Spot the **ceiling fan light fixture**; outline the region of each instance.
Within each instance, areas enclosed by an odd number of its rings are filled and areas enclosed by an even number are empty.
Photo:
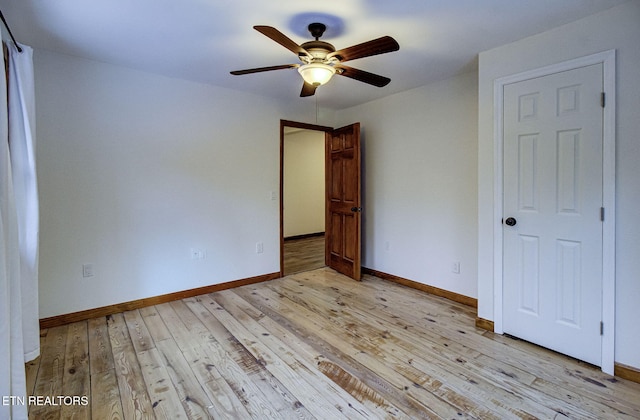
[[[311,63],[302,65],[298,69],[298,71],[304,80],[308,83],[317,87],[326,84],[336,72],[336,69],[332,66],[326,64],[320,63],[315,63]]]

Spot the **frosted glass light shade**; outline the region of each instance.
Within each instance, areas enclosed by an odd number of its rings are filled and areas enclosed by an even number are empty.
[[[324,84],[328,82],[335,73],[335,68],[331,66],[325,64],[319,63],[311,63],[300,66],[298,69],[298,71],[304,80],[308,83],[315,86],[319,86]]]

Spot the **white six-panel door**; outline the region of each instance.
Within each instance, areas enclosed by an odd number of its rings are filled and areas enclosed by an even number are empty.
[[[503,331],[510,334],[596,365],[601,365],[602,275],[602,233],[601,210],[603,199],[603,110],[601,104],[603,77],[602,63],[505,85],[503,116],[504,149],[503,164],[504,220],[514,225],[503,224]]]

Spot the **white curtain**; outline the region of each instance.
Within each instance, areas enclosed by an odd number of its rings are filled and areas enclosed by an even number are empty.
[[[38,313],[38,242],[39,220],[34,148],[35,144],[35,111],[32,48],[21,45],[22,53],[8,40],[9,70],[8,85],[4,65],[0,71],[0,274],[0,396],[26,398],[25,362],[40,356]],[[10,418],[19,419],[27,417],[27,406],[19,404],[4,404],[0,405],[0,419]]]

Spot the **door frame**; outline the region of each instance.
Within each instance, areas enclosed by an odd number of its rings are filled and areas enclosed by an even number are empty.
[[[603,64],[603,89],[606,94],[606,105],[603,111],[603,204],[606,213],[603,223],[603,250],[602,259],[603,263],[602,282],[602,319],[603,325],[601,370],[608,374],[614,375],[615,351],[615,193],[615,133],[616,103],[615,64],[616,58],[615,49],[602,52],[527,71],[499,78],[494,81],[494,212],[493,236],[494,306],[494,332],[503,334],[503,228],[502,224],[503,214],[503,107],[503,94],[505,85],[597,64]]]
[[[326,137],[326,132],[332,132],[334,128],[330,127],[304,123],[280,119],[280,153],[279,198],[280,235],[280,271],[279,273],[280,277],[284,277],[284,147],[285,127],[296,128],[324,132]],[[326,147],[325,149],[325,156],[326,154]],[[325,243],[326,241],[326,234],[325,236]]]

